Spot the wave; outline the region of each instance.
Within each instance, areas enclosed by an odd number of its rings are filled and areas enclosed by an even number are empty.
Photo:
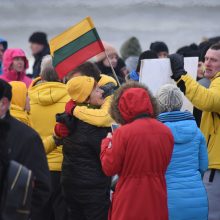
[[[163,0],[120,0],[122,1],[114,0],[109,1],[99,0],[89,0],[91,1],[85,0],[73,0],[75,1],[69,0],[46,0],[48,1],[42,0],[29,0],[27,5],[27,0],[0,0],[1,6],[2,7],[14,7],[15,4],[24,5],[27,7],[31,7],[35,6],[42,7],[63,7],[67,6],[74,7],[98,8],[115,7],[119,8],[130,7],[134,7],[138,5],[146,6],[151,7],[163,7],[178,8],[201,7],[220,7],[220,1],[218,0]]]

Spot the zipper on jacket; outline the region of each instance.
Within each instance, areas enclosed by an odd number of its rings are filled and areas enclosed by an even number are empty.
[[[29,170],[28,174],[27,183],[26,184],[24,197],[23,201],[23,205],[27,204],[26,203],[28,190],[30,183],[32,173],[33,172]]]
[[[16,211],[19,213],[29,215],[30,213],[30,211],[29,210],[25,210],[17,209]]]
[[[17,181],[20,174],[21,173],[22,165],[20,165],[16,175],[13,182],[11,186],[11,187],[10,191],[11,189],[12,191],[15,186]]]
[[[210,142],[211,135],[209,135],[207,143],[207,148],[209,146],[209,142]]]

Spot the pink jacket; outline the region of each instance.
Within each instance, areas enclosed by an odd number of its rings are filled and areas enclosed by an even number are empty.
[[[31,79],[26,76],[26,72],[21,72],[19,73],[15,71],[10,69],[11,66],[13,61],[13,58],[18,57],[24,57],[25,59],[25,71],[28,67],[28,61],[23,50],[18,48],[14,49],[7,49],[4,54],[3,57],[3,73],[0,77],[0,79],[2,79],[8,82],[15,81],[21,81],[25,83],[27,87],[28,88],[32,81]]]

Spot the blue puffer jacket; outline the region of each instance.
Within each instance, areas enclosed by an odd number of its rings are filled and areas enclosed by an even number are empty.
[[[172,158],[167,171],[166,176],[168,196],[169,220],[207,220],[208,212],[208,202],[205,188],[202,181],[202,177],[208,166],[207,148],[205,139],[201,132],[197,127],[195,120],[193,120],[193,116],[188,112],[184,112],[176,111],[178,112],[165,113],[161,114],[158,119],[167,125],[171,129],[175,143]]]
[[[2,44],[4,49],[5,50],[6,50],[8,45],[6,40],[2,38],[0,38],[0,44]],[[3,70],[2,65],[2,61],[0,61],[0,76],[2,73],[2,68]]]

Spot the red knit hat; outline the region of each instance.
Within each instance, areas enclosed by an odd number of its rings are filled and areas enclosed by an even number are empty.
[[[119,101],[119,105],[118,107],[121,114],[123,118],[126,122],[130,122],[131,121],[136,117],[141,114],[145,114],[152,115],[154,114],[153,108],[150,97],[146,90],[142,88],[129,88],[122,94]]]

